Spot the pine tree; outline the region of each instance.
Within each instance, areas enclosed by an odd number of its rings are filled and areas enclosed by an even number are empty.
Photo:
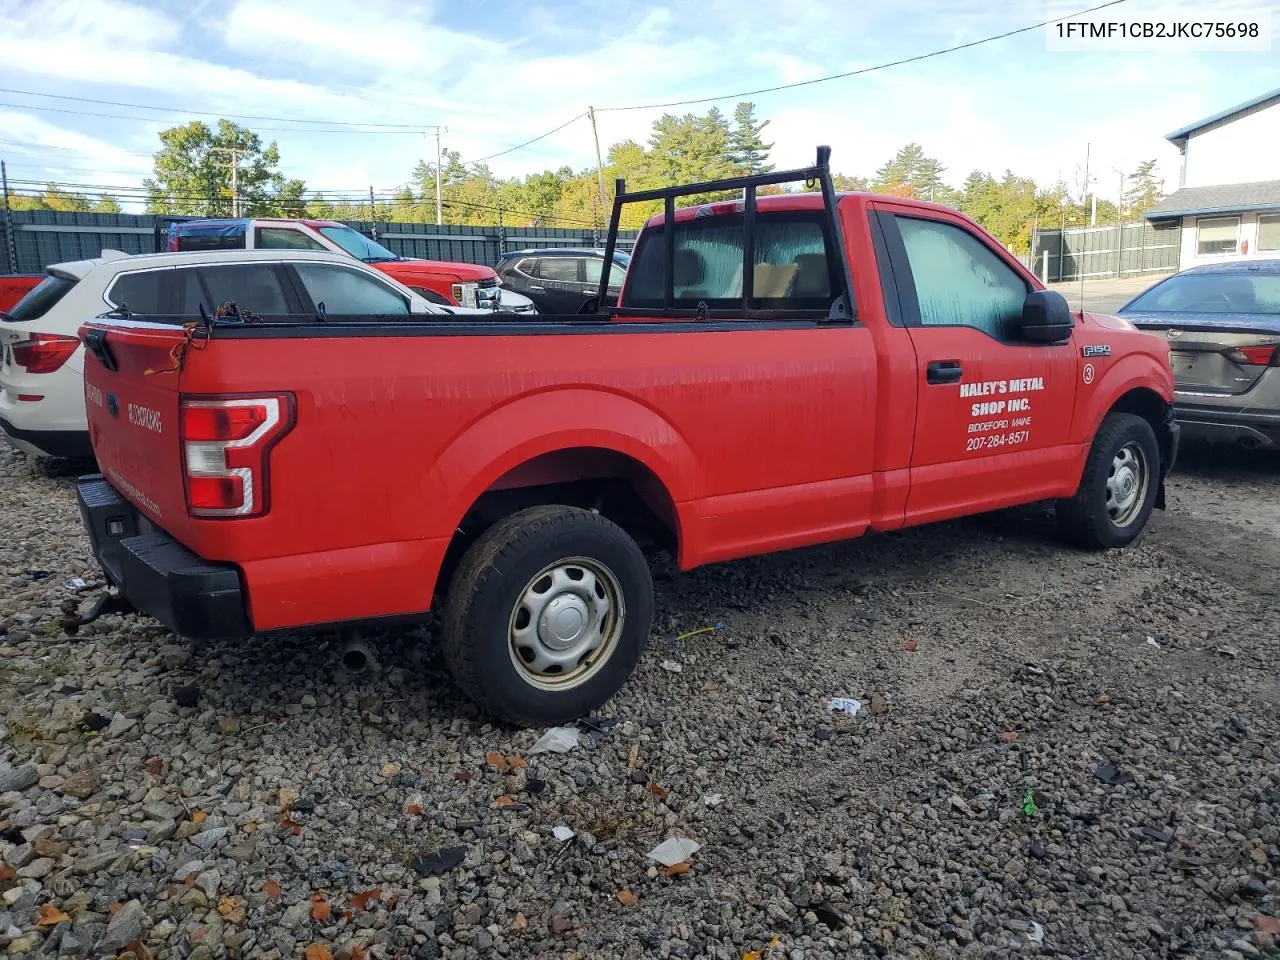
[[[728,139],[728,156],[733,166],[742,173],[757,174],[771,172],[775,166],[768,162],[770,152],[774,144],[765,144],[762,138],[762,131],[768,124],[769,120],[757,121],[754,114],[755,106],[752,102],[743,101],[736,105],[734,115],[734,125]]]

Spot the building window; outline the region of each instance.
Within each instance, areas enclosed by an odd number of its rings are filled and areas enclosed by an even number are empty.
[[[1280,251],[1280,214],[1259,216],[1258,223],[1257,251]]]
[[[1202,256],[1213,255],[1234,254],[1237,250],[1237,239],[1240,217],[1223,217],[1221,218],[1202,218],[1197,221],[1197,254]]]

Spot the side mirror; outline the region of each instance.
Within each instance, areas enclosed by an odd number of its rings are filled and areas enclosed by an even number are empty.
[[[1074,324],[1074,317],[1066,300],[1061,294],[1050,290],[1033,290],[1026,296],[1019,325],[1019,336],[1025,341],[1037,344],[1057,344],[1065,341],[1070,337]]]
[[[598,296],[592,296],[584,302],[577,312],[580,315],[598,314],[599,303]]]

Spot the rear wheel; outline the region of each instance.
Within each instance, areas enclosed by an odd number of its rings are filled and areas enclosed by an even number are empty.
[[[1104,419],[1095,437],[1077,493],[1070,499],[1057,502],[1057,515],[1063,535],[1071,542],[1082,547],[1101,549],[1127,546],[1142,533],[1151,513],[1160,479],[1160,452],[1154,432],[1146,419],[1127,413],[1113,413]]]
[[[466,552],[451,582],[445,607],[442,645],[446,663],[463,692],[485,710],[520,727],[561,723],[586,715],[613,696],[631,674],[647,642],[652,618],[653,594],[649,568],[638,546],[621,528],[593,512],[571,507],[543,506],[517,512],[494,525]]]

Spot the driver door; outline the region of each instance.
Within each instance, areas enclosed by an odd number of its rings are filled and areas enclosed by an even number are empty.
[[[919,403],[911,462],[911,486],[907,506],[907,522],[926,522],[1056,495],[1080,450],[1067,442],[1078,381],[1075,338],[1058,345],[1029,344],[1017,338],[1023,300],[1034,287],[1010,256],[957,215],[889,203],[873,205],[889,252],[903,324],[908,327],[916,354]]]

